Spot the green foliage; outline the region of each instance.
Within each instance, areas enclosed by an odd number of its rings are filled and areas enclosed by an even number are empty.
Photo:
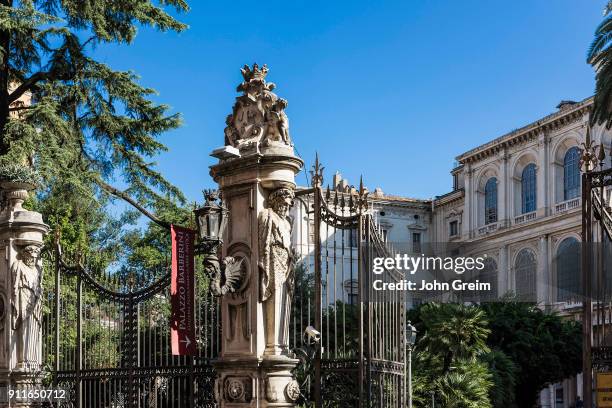
[[[481,306],[488,318],[491,334],[487,341],[490,346],[504,352],[516,365],[515,387],[516,405],[520,407],[531,406],[535,403],[539,391],[547,385],[577,374],[581,369],[582,363],[581,359],[582,345],[581,327],[578,322],[566,320],[555,314],[543,311],[534,305],[521,302],[507,301],[486,304]]]
[[[486,342],[489,332],[485,315],[480,309],[459,304],[443,304],[431,303],[423,306],[420,311],[422,323],[425,333],[419,344],[427,352],[434,354],[442,353],[442,373],[448,372],[456,361],[472,360],[489,351]]]
[[[594,98],[594,105],[590,117],[591,124],[605,124],[608,129],[612,126],[612,41],[612,2],[608,2],[604,10],[604,19],[596,29],[594,38],[587,53],[587,62],[592,65],[596,72],[596,86]]]
[[[415,407],[430,407],[432,392],[440,407],[480,407],[513,408],[534,406],[539,391],[547,385],[577,374],[581,369],[581,327],[576,322],[566,320],[557,315],[543,311],[532,304],[507,299],[503,301],[469,306],[458,304],[426,304],[408,312],[408,317],[420,332],[413,356],[413,384]]]
[[[77,241],[61,239],[66,246],[77,246],[80,250],[109,256],[111,240],[115,245],[123,239],[122,233],[109,233],[117,228],[119,221],[134,223],[135,217],[131,214],[114,218],[107,215],[107,207],[113,203],[109,196],[125,199],[140,210],[163,207],[170,213],[185,201],[181,192],[167,181],[155,168],[154,157],[167,149],[157,140],[161,134],[180,125],[180,116],[170,113],[167,106],[154,103],[151,99],[156,91],[142,86],[133,72],[116,71],[96,59],[95,51],[98,44],[131,44],[139,27],[149,26],[162,31],[182,31],[187,27],[172,16],[169,11],[187,12],[188,5],[182,0],[139,1],[119,0],[71,1],[41,0],[14,1],[0,1],[0,177],[31,180],[30,176],[6,163],[23,163],[40,175],[42,188],[38,192],[38,206],[48,223]],[[125,187],[123,191],[111,186],[115,182]],[[106,237],[98,237],[100,230],[105,230]]]
[[[489,331],[485,314],[479,308],[457,304],[444,304],[430,303],[410,312],[410,317],[420,333],[414,356],[414,399],[416,407],[428,407],[433,393],[438,403],[445,407],[462,408],[490,408],[489,391],[492,385],[491,377],[486,364],[480,359],[489,351],[486,342]]]
[[[491,375],[488,370],[486,364],[480,361],[471,359],[473,360],[457,360],[453,369],[437,378],[434,381],[433,387],[436,392],[436,401],[441,406],[447,408],[489,408],[492,406],[488,394],[492,384],[490,379]]]
[[[491,352],[484,355],[484,359],[487,363],[493,384],[489,392],[489,397],[493,407],[516,408],[515,399],[515,388],[516,384],[517,368],[513,361],[503,352],[494,348]]]
[[[4,163],[0,161],[0,181],[7,181],[23,183],[29,184],[33,186],[38,186],[40,182],[40,178],[37,172],[31,168],[27,166],[16,163]]]

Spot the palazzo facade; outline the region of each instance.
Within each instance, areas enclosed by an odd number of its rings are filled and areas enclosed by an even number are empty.
[[[581,292],[579,243],[581,239],[581,145],[585,141],[589,115],[594,99],[588,98],[579,102],[562,101],[555,112],[518,129],[494,139],[457,156],[455,168],[451,172],[454,187],[450,192],[432,199],[415,199],[387,195],[379,187],[370,193],[372,210],[387,241],[407,243],[412,252],[417,253],[428,243],[469,243],[488,258],[488,277],[493,284],[493,296],[500,297],[509,292],[526,301],[533,301],[546,310],[554,310],[572,319],[581,320],[581,307],[578,296]],[[582,393],[580,376],[551,386],[541,392],[540,407],[569,408]],[[600,126],[590,129],[595,144],[603,143],[607,153],[612,148],[612,133]],[[305,215],[296,213],[302,254],[308,259],[309,248],[305,246]],[[338,173],[333,181],[332,189],[346,193],[351,189]]]

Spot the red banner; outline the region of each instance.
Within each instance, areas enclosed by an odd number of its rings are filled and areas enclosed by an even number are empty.
[[[195,312],[194,297],[195,293],[194,256],[194,247],[195,231],[172,225],[171,229],[172,251],[171,290],[171,342],[173,355],[192,355],[196,354],[195,329]]]

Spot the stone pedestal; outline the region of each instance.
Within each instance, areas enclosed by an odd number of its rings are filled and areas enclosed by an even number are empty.
[[[222,297],[221,308],[223,334],[220,356],[216,364],[219,375],[216,386],[217,399],[221,407],[294,407],[299,394],[299,388],[292,374],[299,360],[290,357],[287,339],[293,283],[293,252],[291,248],[291,223],[286,214],[292,202],[296,175],[304,163],[294,155],[288,131],[288,123],[284,110],[288,103],[271,92],[275,85],[264,81],[268,68],[255,66],[243,68],[244,82],[237,88],[244,93],[238,97],[232,113],[226,120],[226,148],[216,150],[214,156],[219,158],[219,163],[211,167],[211,175],[219,185],[222,198],[230,213],[223,245],[222,255],[242,262],[243,274],[241,280]]]
[[[0,186],[3,196],[3,206],[0,212],[0,240],[2,251],[0,266],[0,388],[25,391],[26,396],[28,390],[40,388],[42,361],[42,263],[40,255],[43,239],[49,228],[43,222],[41,214],[23,209],[22,203],[28,196],[27,190],[31,188],[28,184],[4,182]],[[0,407],[33,407],[39,404],[25,400],[13,400],[10,404],[0,401]]]

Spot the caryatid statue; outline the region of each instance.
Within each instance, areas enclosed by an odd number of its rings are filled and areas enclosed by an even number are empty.
[[[22,247],[16,259],[11,266],[12,296],[11,300],[12,314],[12,326],[17,338],[16,350],[17,354],[17,365],[29,369],[38,369],[41,363],[41,350],[40,346],[41,338],[42,285],[41,287],[42,271],[38,264],[40,249],[39,245],[29,244]]]
[[[293,204],[294,196],[293,191],[287,188],[279,188],[270,193],[267,200],[267,207],[259,215],[259,264],[261,288],[261,300],[264,304],[265,342],[266,346],[264,354],[273,355],[288,354],[288,336],[291,302],[294,286],[294,270],[295,256],[291,244],[291,222],[287,214]]]

